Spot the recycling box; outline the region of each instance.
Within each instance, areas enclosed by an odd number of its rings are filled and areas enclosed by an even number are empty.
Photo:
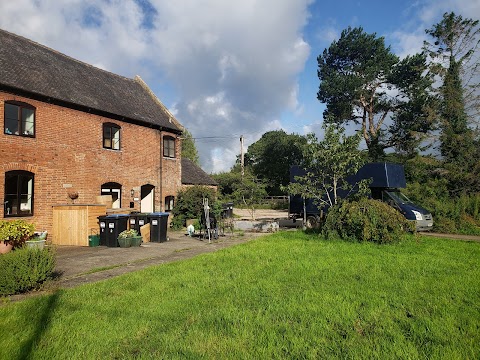
[[[167,229],[168,219],[169,213],[161,212],[153,213],[147,215],[150,225],[150,242],[167,242]]]
[[[140,235],[140,228],[148,223],[149,223],[148,213],[131,213],[129,217],[129,225],[130,229],[135,229]]]
[[[125,214],[117,214],[113,215],[100,216],[98,217],[99,221],[100,231],[100,244],[109,247],[118,247],[118,236],[122,231],[127,230],[129,215]]]

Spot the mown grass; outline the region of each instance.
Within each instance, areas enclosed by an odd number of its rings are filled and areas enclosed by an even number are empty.
[[[25,358],[38,359],[162,358],[177,359],[256,359],[271,358],[316,359],[325,358],[480,359],[480,243],[425,238],[408,238],[393,246],[322,240],[314,235],[288,232],[272,235],[232,248],[200,256],[190,260],[155,267],[102,282],[6,305],[0,308],[0,358],[17,359]]]

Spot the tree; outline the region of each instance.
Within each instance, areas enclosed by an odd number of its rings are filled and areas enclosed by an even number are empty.
[[[228,172],[224,172],[212,175],[212,177],[218,184],[219,188],[219,192],[224,200],[233,201],[233,193],[235,188],[235,184],[241,181],[241,175],[240,171],[236,171],[233,169]]]
[[[260,203],[267,194],[265,189],[266,185],[247,170],[242,178],[234,184],[234,190],[232,195],[235,200],[237,204],[244,204],[250,211],[253,220],[255,220],[255,206]]]
[[[295,134],[288,134],[282,130],[265,132],[258,141],[249,146],[245,158],[249,160],[246,162],[251,168],[254,175],[268,184],[266,188],[269,195],[280,195],[284,193],[281,190],[281,186],[286,186],[289,182],[289,174],[290,166],[295,164],[300,166],[303,157],[302,152],[302,148],[306,141],[306,137]]]
[[[290,194],[297,195],[311,199],[320,207],[330,207],[339,203],[341,189],[348,196],[352,194],[355,188],[364,184],[352,184],[347,181],[347,177],[356,173],[365,162],[362,152],[358,149],[361,139],[361,135],[346,136],[344,128],[331,124],[329,125],[324,125],[325,133],[324,140],[319,142],[314,134],[307,134],[307,143],[304,149],[305,169],[307,174],[295,178],[295,182],[288,185],[286,188]]]
[[[480,42],[480,29],[478,20],[465,19],[452,13],[444,13],[442,20],[431,28],[426,30],[427,34],[433,37],[434,43],[424,42],[424,48],[428,53],[432,61],[431,69],[442,78],[442,84],[438,91],[441,100],[440,111],[440,127],[441,131],[440,140],[440,149],[444,162],[444,166],[448,171],[451,192],[470,191],[480,191],[480,167],[478,163],[479,145],[475,138],[474,132],[469,126],[469,118],[478,116],[480,99],[478,92],[480,88],[478,81],[480,76],[477,50]]]
[[[194,139],[193,138],[191,133],[185,128],[183,132],[182,143],[182,157],[185,158],[189,159],[195,163],[196,165],[200,165],[199,162],[199,157],[198,152],[196,148]]]
[[[326,104],[324,119],[327,123],[342,124],[351,122],[361,125],[361,132],[369,151],[370,158],[374,161],[383,157],[384,149],[400,145],[404,138],[394,134],[400,128],[411,137],[403,146],[417,144],[430,128],[431,119],[427,116],[429,112],[424,110],[431,104],[427,91],[432,83],[428,76],[425,56],[421,54],[407,57],[401,61],[385,44],[383,37],[365,33],[361,27],[349,28],[343,31],[339,40],[332,43],[318,58],[318,75],[320,82],[317,98]],[[386,125],[389,121],[394,124],[390,126]]]
[[[433,43],[426,41],[424,43],[424,49],[432,60],[432,70],[436,73],[441,76],[444,81],[447,76],[458,77],[461,79],[463,95],[464,109],[470,122],[478,121],[478,116],[480,112],[480,86],[479,82],[480,74],[480,57],[478,49],[480,44],[480,28],[479,20],[465,19],[452,12],[444,14],[442,20],[431,28],[426,30],[426,33],[434,39]]]

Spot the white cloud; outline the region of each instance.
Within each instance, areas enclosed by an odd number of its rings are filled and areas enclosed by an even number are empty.
[[[401,57],[420,52],[424,41],[428,39],[425,30],[431,28],[434,24],[439,22],[445,12],[453,12],[466,18],[480,19],[480,0],[469,1],[461,0],[425,0],[416,2],[405,11],[412,16],[410,23],[406,24],[404,29],[394,32],[391,36],[394,41],[394,48],[396,53]]]
[[[308,0],[294,2],[267,0],[260,2],[255,1],[231,2],[208,0],[200,3],[183,0],[172,6],[160,1],[155,2],[158,14],[155,24],[154,36],[159,63],[182,96],[175,106],[177,117],[197,137],[215,136],[219,137],[228,136],[236,137],[246,133],[255,133],[286,108],[294,110],[298,106],[296,76],[302,71],[310,49],[301,36],[301,30],[306,21]],[[217,147],[213,141],[209,143],[197,143],[203,164],[207,170],[219,167],[219,156],[230,157],[230,152],[225,150],[223,155],[210,153]],[[237,143],[222,148],[238,151]],[[235,157],[231,157],[228,167],[234,163]]]
[[[213,136],[222,137],[236,134],[257,132],[287,108],[297,108],[297,76],[302,70],[309,55],[310,47],[303,39],[302,30],[308,18],[307,6],[313,0],[244,0],[240,2],[217,0],[194,1],[188,0],[153,0],[147,1],[97,0],[18,0],[0,2],[0,27],[31,39],[82,61],[125,76],[141,75],[154,90],[167,79],[178,95],[172,113],[197,137]],[[234,163],[233,144],[225,142],[221,144],[203,143],[199,146],[202,163],[207,171],[229,168]],[[163,94],[157,94],[161,101]]]
[[[407,55],[411,55],[422,51],[423,42],[426,38],[424,28],[422,31],[418,30],[417,31],[408,33],[409,32],[395,31],[391,36],[394,40],[394,50],[397,55],[401,58],[405,58]]]

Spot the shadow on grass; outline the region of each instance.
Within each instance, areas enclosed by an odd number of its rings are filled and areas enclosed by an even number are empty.
[[[31,358],[36,345],[39,341],[45,332],[49,327],[51,322],[53,313],[57,305],[58,299],[60,295],[61,291],[58,290],[54,293],[46,298],[45,303],[29,312],[26,312],[27,316],[30,315],[35,323],[33,333],[29,339],[25,341],[25,343],[21,345],[20,353],[19,354],[18,359],[27,359]],[[35,302],[34,305],[39,304],[39,302]]]

